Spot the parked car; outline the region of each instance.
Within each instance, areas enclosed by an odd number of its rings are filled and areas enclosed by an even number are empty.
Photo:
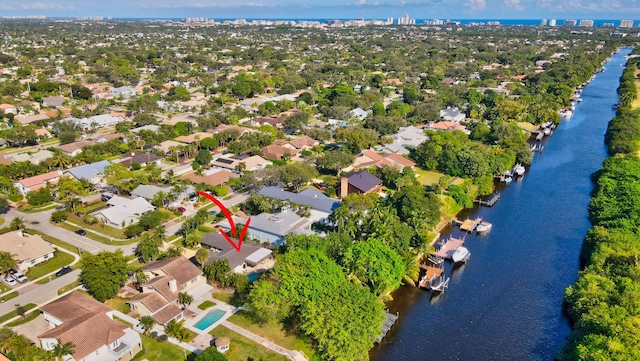
[[[187,210],[183,207],[178,207],[177,210],[182,213],[183,213]]]
[[[74,232],[77,234],[83,236],[87,233],[86,232],[84,229],[79,229]]]
[[[66,266],[60,269],[60,270],[56,272],[56,276],[59,277],[60,277],[72,271],[72,268],[68,266]]]
[[[10,276],[17,281],[21,283],[24,283],[28,281],[28,278],[23,274],[19,271],[12,271],[11,273],[10,271]]]
[[[7,286],[11,287],[16,285],[18,283],[14,279],[9,277],[5,277],[3,280],[3,281]]]

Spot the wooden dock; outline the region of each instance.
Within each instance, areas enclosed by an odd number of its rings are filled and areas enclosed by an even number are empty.
[[[476,228],[482,221],[482,218],[478,217],[474,220],[470,219],[465,220],[460,226],[460,229],[465,232],[472,233]]]
[[[441,268],[420,264],[420,268],[424,269],[426,272],[425,276],[421,279],[419,283],[419,287],[424,288],[429,288],[430,286],[431,281],[438,278],[439,277],[443,274],[444,270]]]
[[[448,259],[451,259],[453,252],[464,244],[464,240],[451,237],[445,241],[435,253],[436,256]]]
[[[385,312],[384,317],[385,315],[385,320],[382,326],[381,334],[380,335],[376,340],[375,342],[379,344],[389,331],[396,321],[398,317],[398,314],[395,315],[388,312]]]
[[[496,203],[499,201],[501,195],[499,194],[501,193],[493,193],[487,201],[480,200],[478,199],[474,200],[474,202],[484,206],[492,207]]]

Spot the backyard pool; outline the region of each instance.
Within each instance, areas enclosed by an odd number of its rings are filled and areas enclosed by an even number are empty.
[[[251,273],[253,274],[248,274],[247,276],[249,281],[252,282],[253,282],[259,278],[260,274],[261,273]]]
[[[216,309],[210,311],[199,321],[194,325],[194,327],[200,330],[204,330],[219,320],[219,319],[223,317],[226,312],[221,310]]]

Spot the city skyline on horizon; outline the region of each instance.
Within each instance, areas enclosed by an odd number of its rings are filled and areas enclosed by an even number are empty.
[[[177,3],[169,0],[150,0],[142,2],[132,2],[128,0],[113,0],[107,3],[98,3],[81,0],[0,0],[0,16],[24,16],[43,15],[49,17],[75,17],[98,16],[118,18],[183,18],[194,17],[226,19],[231,18],[266,19],[294,19],[298,18],[311,19],[385,19],[389,17],[397,18],[407,14],[413,19],[447,18],[452,19],[498,19],[530,20],[555,18],[560,19],[583,19],[605,20],[640,19],[640,0],[613,0],[606,2],[595,0],[410,0],[302,0],[290,4],[287,0],[259,0],[236,2],[229,2],[202,0],[189,0]]]

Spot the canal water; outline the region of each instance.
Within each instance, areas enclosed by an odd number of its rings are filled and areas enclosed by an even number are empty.
[[[624,50],[615,56],[583,91],[583,102],[578,104],[573,118],[562,121],[551,137],[544,140],[544,152],[537,154],[524,177],[500,189],[503,198],[493,207],[476,208],[460,215],[461,219],[479,216],[494,225],[487,236],[467,235],[465,244],[472,254],[466,265],[452,267],[448,262],[445,273],[451,276],[448,291],[434,298],[428,291],[412,287],[402,287],[393,294],[394,300],[387,305],[391,313],[399,313],[399,319],[381,344],[371,349],[371,360],[551,360],[564,343],[570,328],[562,310],[564,289],[575,281],[578,273],[581,243],[590,225],[587,217],[592,185],[590,175],[600,168],[607,155],[604,138],[608,122],[616,115],[611,105],[619,100],[616,92],[623,69],[624,57],[631,50]],[[459,228],[443,232],[443,237],[451,235],[462,237]]]

